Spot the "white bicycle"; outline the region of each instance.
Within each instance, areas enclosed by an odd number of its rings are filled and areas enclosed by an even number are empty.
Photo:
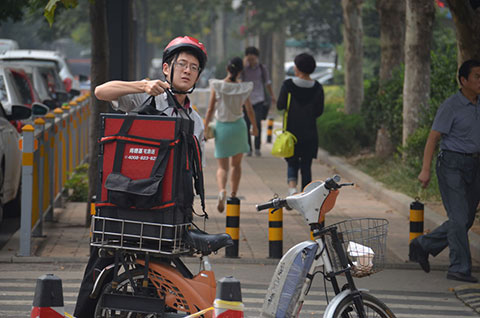
[[[325,279],[330,282],[336,295],[328,304],[323,317],[332,318],[343,317],[355,317],[368,318],[372,317],[395,318],[393,312],[381,301],[364,290],[358,290],[354,282],[354,277],[361,277],[370,275],[383,269],[385,258],[388,221],[384,219],[371,218],[353,219],[346,220],[324,228],[320,225],[322,216],[333,208],[340,188],[351,184],[339,184],[340,176],[335,176],[324,181],[311,182],[300,194],[289,196],[284,199],[276,198],[267,203],[258,205],[256,210],[275,209],[286,207],[293,208],[301,213],[312,231],[314,240],[300,243],[290,249],[281,259],[274,273],[265,298],[262,310],[261,317],[299,317],[305,297],[308,293],[315,275],[321,272]],[[337,279],[339,275],[345,276],[346,284],[341,288]]]

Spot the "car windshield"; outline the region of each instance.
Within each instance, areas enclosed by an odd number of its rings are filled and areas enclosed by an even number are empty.
[[[33,102],[32,93],[31,91],[32,89],[29,84],[26,76],[18,72],[14,71],[12,71],[12,75],[15,83],[15,86],[19,94],[17,95],[21,98],[21,102],[22,104],[31,105]]]

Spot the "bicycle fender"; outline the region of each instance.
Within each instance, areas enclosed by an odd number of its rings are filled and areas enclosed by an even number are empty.
[[[102,269],[102,270],[95,281],[92,291],[89,296],[90,298],[95,299],[97,298],[102,291],[106,277],[113,271],[115,264],[111,264]]]
[[[328,305],[326,309],[323,317],[326,318],[333,318],[334,313],[337,307],[340,303],[342,301],[351,294],[353,294],[351,290],[348,289],[343,291],[336,295]],[[359,291],[363,291],[366,292],[369,290],[365,289],[359,289]]]

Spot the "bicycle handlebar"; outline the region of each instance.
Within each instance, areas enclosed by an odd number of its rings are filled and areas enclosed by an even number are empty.
[[[272,208],[276,209],[284,207],[288,204],[287,203],[285,199],[276,198],[266,203],[256,205],[256,210],[259,211]]]

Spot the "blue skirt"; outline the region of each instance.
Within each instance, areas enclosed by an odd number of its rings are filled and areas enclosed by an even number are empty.
[[[215,158],[224,158],[231,157],[237,154],[241,153],[245,153],[249,151],[249,147],[247,139],[248,135],[245,119],[241,118],[233,122],[223,122],[217,121],[215,128]]]

